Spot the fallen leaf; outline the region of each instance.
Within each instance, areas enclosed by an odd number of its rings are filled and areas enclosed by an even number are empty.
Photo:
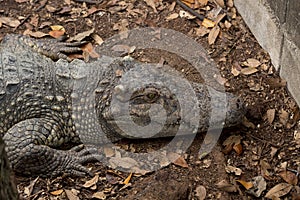
[[[260,160],[261,173],[264,178],[268,180],[271,180],[271,176],[268,170],[272,168],[271,167],[270,165],[267,161],[263,160]]]
[[[48,12],[52,13],[58,10],[54,7],[49,5],[47,5],[45,6]]]
[[[293,187],[291,184],[285,183],[281,183],[279,184],[278,184],[269,190],[265,196],[266,198],[271,199],[278,197],[276,198],[278,198],[283,196],[289,193],[290,191]]]
[[[227,182],[226,180],[223,180],[216,184],[217,187],[223,191],[231,193],[236,192],[238,191],[236,186]]]
[[[156,14],[157,12],[157,11],[154,0],[144,0],[148,6],[149,6],[153,9]]]
[[[248,60],[247,58],[247,61],[243,63],[244,65],[250,67],[251,68],[255,68],[261,65],[260,61],[256,60],[258,59],[249,58]]]
[[[54,38],[58,39],[59,38],[65,34],[65,31],[61,30],[51,30],[53,31],[49,31],[49,35]]]
[[[202,6],[206,6],[208,2],[208,0],[197,0],[200,5]]]
[[[193,15],[186,11],[182,10],[179,11],[179,16],[182,18],[190,19],[194,19],[197,17]]]
[[[241,139],[242,137],[237,135],[233,135],[229,137],[223,142],[223,146],[225,146],[224,150],[222,151],[226,154],[230,153],[232,150],[234,145],[237,145],[241,143]]]
[[[64,189],[66,190],[64,190],[68,199],[69,200],[80,200],[80,198],[76,195],[80,192],[74,189],[70,190]]]
[[[54,25],[50,26],[51,30],[56,31],[65,31],[65,28],[63,26],[59,25]]]
[[[81,47],[82,51],[87,53],[89,53],[87,54],[93,58],[99,58],[100,56],[95,50],[92,44],[90,43],[88,43],[86,44]]]
[[[89,36],[93,33],[95,29],[93,27],[92,29],[84,32],[79,33],[73,37],[72,37],[67,41],[82,41],[84,38]]]
[[[27,185],[24,189],[24,193],[28,196],[31,196],[33,190],[35,185],[39,178],[38,176],[37,178],[36,178],[32,181],[30,183],[28,187]]]
[[[92,198],[103,200],[106,199],[106,196],[102,190],[101,192],[97,192],[92,195]]]
[[[47,36],[48,34],[38,31],[36,32],[32,32],[32,31],[28,29],[24,31],[23,34],[23,35],[27,35],[37,38],[41,38]]]
[[[242,170],[239,168],[232,166],[228,165],[224,167],[226,168],[225,169],[227,173],[233,173],[237,176],[240,176],[242,174]]]
[[[279,114],[280,123],[283,125],[286,125],[289,117],[289,113],[283,109],[282,108]]]
[[[241,155],[243,151],[243,148],[241,144],[239,143],[240,144],[235,144],[233,147],[233,148],[237,154],[237,155]]]
[[[85,185],[84,183],[83,187],[88,188],[92,187],[92,186],[96,185],[99,179],[99,175],[97,173],[93,178],[85,182]]]
[[[224,8],[225,6],[224,0],[215,0],[215,1],[220,7]]]
[[[174,13],[170,14],[170,15],[166,17],[167,22],[168,21],[178,18],[179,14],[177,13]]]
[[[210,45],[214,44],[220,32],[220,28],[219,26],[215,26],[210,32],[208,36],[208,41],[209,45]]]
[[[94,33],[90,36],[95,40],[96,44],[100,45],[104,42],[102,38],[98,35]]]
[[[253,183],[251,182],[247,182],[243,180],[235,180],[238,182],[243,185],[243,187],[247,190],[251,189],[253,187]]]
[[[245,117],[243,117],[242,124],[248,128],[256,129],[255,128],[256,126]]]
[[[258,69],[251,67],[247,67],[249,68],[243,68],[241,71],[242,74],[247,75],[253,74],[257,72],[258,70]]]
[[[130,181],[132,176],[132,173],[130,173],[128,177],[124,180],[123,184],[127,185],[127,183],[128,185]]]
[[[63,191],[65,190],[62,189],[58,190],[50,192],[50,194],[51,194],[55,196],[57,196],[63,193]]]
[[[196,196],[198,200],[204,200],[206,197],[207,191],[206,193],[206,188],[204,186],[200,185],[201,186],[197,186],[196,190],[195,188],[195,194],[196,192],[195,196]]]
[[[272,124],[274,120],[275,116],[275,109],[268,109],[266,114],[267,116],[267,117],[269,124]]]
[[[181,156],[179,158],[172,162],[172,163],[176,165],[184,168],[188,168],[188,165],[185,159]]]
[[[216,23],[206,18],[202,21],[202,24],[201,25],[207,28],[211,28],[215,26],[216,24]]]
[[[15,0],[15,2],[20,3],[28,2],[30,0]]]
[[[292,185],[297,185],[298,181],[298,178],[295,173],[294,173],[290,171],[283,171],[279,173],[280,177],[283,179],[288,183]]]
[[[266,182],[262,176],[257,176],[253,178],[252,179],[253,187],[248,190],[247,192],[255,196],[256,197],[260,197],[262,193],[262,192],[266,190],[267,183]]]
[[[196,35],[202,37],[209,33],[210,31],[210,30],[203,26],[198,27],[200,28],[195,29],[196,31]]]
[[[0,17],[0,22],[7,25],[11,27],[18,27],[20,25],[20,21],[14,18],[10,17]]]
[[[33,18],[32,16],[29,23],[35,27],[37,27],[39,22],[39,16],[38,15],[34,15]]]

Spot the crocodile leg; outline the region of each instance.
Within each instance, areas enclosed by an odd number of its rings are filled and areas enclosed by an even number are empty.
[[[41,118],[34,118],[22,121],[13,126],[4,136],[9,159],[15,172],[27,175],[50,176],[56,176],[63,173],[79,176],[83,176],[87,174],[92,175],[87,168],[83,166],[84,163],[94,161],[101,159],[99,154],[93,154],[94,150],[84,149],[83,144],[66,151],[55,149],[55,147],[61,146],[65,143],[69,136],[67,136],[59,132],[59,127],[53,123],[49,123]]]

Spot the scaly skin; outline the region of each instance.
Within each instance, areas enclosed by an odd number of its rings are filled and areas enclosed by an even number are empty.
[[[137,84],[138,80],[150,80],[149,76],[169,80],[170,76],[165,76],[164,72],[179,76],[175,71],[155,68],[127,59],[103,57],[89,63],[78,60],[70,62],[60,58],[66,58],[65,53],[78,51],[77,44],[58,43],[51,40],[35,40],[24,36],[14,35],[8,35],[3,40],[0,47],[0,134],[5,141],[8,157],[14,170],[18,173],[27,175],[54,176],[63,173],[82,176],[90,172],[82,165],[86,162],[101,159],[94,147],[86,148],[79,143],[103,144],[109,141],[113,142],[125,137],[142,137],[144,136],[128,134],[121,127],[130,127],[134,124],[147,127],[148,123],[153,123],[162,128],[154,137],[166,137],[175,135],[179,124],[184,124],[192,132],[194,127],[188,119],[198,120],[200,132],[208,129],[210,112],[212,108],[217,108],[221,105],[225,94],[227,105],[225,127],[233,126],[240,123],[244,110],[242,103],[238,98],[230,94],[215,91],[209,92],[207,87],[201,84],[191,83],[191,88],[180,85],[178,81],[173,81],[183,95],[181,99],[175,96],[173,92],[164,85],[156,83]],[[129,106],[129,118],[121,109],[127,102]],[[67,144],[80,145],[70,150],[64,150]],[[189,89],[194,91],[195,97],[189,100]],[[187,109],[186,117],[180,116],[183,109]],[[160,113],[162,107],[165,111],[165,116]],[[133,93],[126,99],[130,91],[131,86]],[[132,74],[129,78],[123,75],[127,73]],[[217,102],[211,103],[212,96]],[[162,105],[159,107],[151,107],[151,105]],[[187,105],[182,105],[182,100]],[[50,55],[51,59],[44,55]],[[217,117],[215,123],[219,122]]]

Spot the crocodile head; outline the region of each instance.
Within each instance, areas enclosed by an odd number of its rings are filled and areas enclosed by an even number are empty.
[[[99,114],[101,123],[105,124],[106,129],[126,138],[140,138],[163,137],[174,136],[178,134],[190,134],[203,131],[207,131],[210,126],[215,126],[212,128],[219,128],[233,126],[239,124],[245,112],[242,101],[237,97],[229,93],[219,92],[202,84],[194,83],[185,80],[176,72],[143,64],[130,70],[120,79],[118,84],[115,85],[110,94],[105,94],[111,98]]]

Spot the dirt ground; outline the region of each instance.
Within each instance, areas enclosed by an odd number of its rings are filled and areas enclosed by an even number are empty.
[[[194,6],[194,10],[215,22],[213,27],[208,24],[203,25],[201,20],[194,18],[190,19],[186,11],[172,0],[117,0],[96,2],[91,0],[82,1],[66,0],[62,1],[48,0],[0,0],[0,40],[8,33],[28,34],[38,38],[51,31],[50,25],[60,25],[64,27],[66,35],[73,37],[84,31],[88,40],[100,43],[99,37],[105,40],[119,32],[139,27],[162,27],[172,29],[188,35],[204,47],[217,64],[220,70],[221,76],[216,78],[219,83],[223,83],[227,91],[242,97],[248,111],[245,121],[239,126],[224,130],[221,137],[212,152],[201,159],[196,156],[203,141],[203,134],[199,133],[185,155],[175,162],[157,171],[143,175],[126,173],[108,168],[98,163],[87,164],[97,176],[80,178],[64,176],[54,178],[16,177],[21,199],[126,199],[262,199],[300,199],[300,188],[298,183],[300,168],[300,126],[299,122],[300,116],[299,109],[286,88],[286,82],[280,78],[271,63],[269,56],[259,45],[234,7],[232,0],[222,1],[189,0],[189,5]],[[155,50],[131,51],[131,56],[141,61],[158,62],[162,59],[171,66],[184,73],[190,80],[197,81],[202,79],[191,70],[187,70],[185,61],[178,59],[176,55]],[[141,141],[123,141],[120,145],[126,148],[133,145],[135,149],[141,148],[146,151],[166,142],[166,138]],[[85,32],[93,29],[93,34]]]

